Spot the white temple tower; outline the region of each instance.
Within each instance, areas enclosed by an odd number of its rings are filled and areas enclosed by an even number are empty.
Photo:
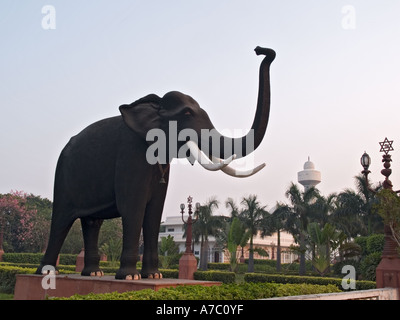
[[[304,170],[299,172],[298,173],[298,182],[304,186],[305,191],[306,191],[312,187],[314,187],[321,182],[321,172],[317,170],[315,170],[315,166],[313,162],[310,161],[310,157],[308,157],[308,161],[304,163]]]

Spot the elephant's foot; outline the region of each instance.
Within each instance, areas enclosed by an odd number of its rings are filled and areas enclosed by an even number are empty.
[[[134,274],[136,275],[131,276],[133,275],[127,275],[125,278],[125,280],[141,280],[141,275],[139,274]]]
[[[121,267],[117,272],[115,277],[116,279],[125,280],[139,280],[141,279],[141,275],[140,274],[137,270],[136,268],[125,267]]]
[[[55,266],[49,265],[43,265],[41,264],[37,269],[35,273],[36,274],[46,275],[53,274],[58,275],[59,273],[59,272]]]
[[[85,266],[81,273],[82,276],[89,276],[93,277],[95,276],[99,277],[104,276],[104,272],[97,266],[89,266],[87,267]]]
[[[162,277],[163,277],[161,273],[156,273],[152,274],[149,274],[148,277],[150,279],[162,279]]]
[[[151,272],[147,272],[143,270],[142,269],[141,276],[142,274],[142,278],[155,279],[162,279],[162,273],[157,270]]]

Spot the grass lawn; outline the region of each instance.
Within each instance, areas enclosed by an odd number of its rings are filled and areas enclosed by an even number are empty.
[[[0,300],[13,300],[13,296],[12,294],[0,293]]]

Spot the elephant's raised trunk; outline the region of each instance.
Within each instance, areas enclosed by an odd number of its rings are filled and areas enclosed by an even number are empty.
[[[237,158],[243,157],[254,151],[260,144],[265,134],[269,118],[270,106],[270,66],[276,55],[274,50],[265,48],[257,47],[255,51],[257,55],[265,55],[260,67],[259,80],[259,89],[256,113],[254,119],[251,129],[247,135],[239,138],[231,138],[222,135],[215,130],[206,141],[202,139],[202,144],[201,148],[203,151],[207,150],[204,146],[208,146],[208,152],[211,156],[225,159],[235,154]]]

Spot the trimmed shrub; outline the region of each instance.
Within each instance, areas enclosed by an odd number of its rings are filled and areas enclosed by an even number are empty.
[[[258,265],[258,264],[271,266],[272,267],[276,268],[276,260],[266,259],[254,259],[254,265]],[[250,259],[245,259],[245,263],[248,264],[249,260]]]
[[[3,258],[3,262],[17,263],[21,264],[25,263],[26,264],[35,264],[39,265],[43,256],[43,253],[4,253]],[[60,254],[59,264],[64,265],[75,265],[76,263],[76,259],[77,255],[75,254]]]
[[[6,266],[2,265],[4,266],[0,266],[0,292],[12,294],[14,291],[15,284],[16,280],[16,275],[19,274],[33,274],[36,270],[37,269],[29,268],[24,268],[13,266]]]
[[[367,239],[366,246],[367,244],[367,250],[368,254],[377,253],[375,252],[382,253],[384,245],[385,240],[384,239],[384,234],[374,234],[370,236]]]
[[[12,265],[7,265],[8,264],[4,263],[0,264],[0,292],[7,293],[13,293],[16,281],[16,274],[34,274],[37,268],[37,264],[34,268],[24,267],[20,267]],[[59,274],[72,274],[77,272],[65,269],[58,267]]]
[[[276,261],[274,260],[254,260],[258,262],[254,264],[254,271],[256,272],[271,273],[276,273]],[[208,269],[211,270],[217,270],[230,271],[230,264],[228,263],[208,263]],[[246,273],[248,269],[248,267],[247,263],[239,263],[238,265],[237,272],[240,273]]]
[[[59,264],[62,265],[76,265],[77,254],[60,254]]]
[[[364,236],[359,236],[361,237],[356,237],[354,240],[354,242],[360,246],[362,250],[361,253],[362,257],[363,256],[367,254],[368,254],[367,243],[368,237]]]
[[[229,271],[230,269],[230,263],[208,263],[207,266],[208,270],[222,270]]]
[[[377,280],[376,279],[376,269],[381,260],[381,252],[375,252],[368,255],[361,261],[360,266],[361,276],[362,274],[363,279],[373,281]]]
[[[3,258],[3,262],[22,263],[40,264],[41,258],[42,260],[43,254],[41,253],[4,253]]]
[[[159,269],[159,270],[162,274],[163,278],[171,278],[178,279],[179,277],[179,270],[173,269]]]
[[[194,279],[196,280],[215,281],[219,281],[225,283],[235,283],[235,279],[236,277],[234,272],[214,271],[196,271],[194,274]]]
[[[103,294],[75,295],[68,298],[51,298],[55,300],[247,300],[262,299],[282,296],[323,293],[340,292],[335,285],[321,286],[322,285],[299,284],[286,284],[264,283],[244,283],[242,284],[225,284],[218,286],[205,287],[196,285],[192,286],[179,286],[175,288],[164,288],[157,291],[149,289],[119,293],[116,292]]]
[[[283,283],[290,283],[295,284],[304,283],[308,284],[329,285],[334,285],[341,289],[342,289],[342,279],[338,278],[320,277],[303,276],[283,275],[262,274],[250,273],[246,273],[244,279],[247,282],[251,282],[258,283],[262,282]],[[376,283],[371,281],[356,281],[356,290],[363,290],[372,289],[376,288]]]
[[[335,276],[342,277],[346,275],[344,274],[342,274],[342,268],[347,265],[350,265],[354,267],[356,271],[356,278],[358,279],[361,274],[360,267],[360,261],[353,259],[348,259],[343,261],[337,262],[334,264],[332,269],[333,271],[333,275]]]

